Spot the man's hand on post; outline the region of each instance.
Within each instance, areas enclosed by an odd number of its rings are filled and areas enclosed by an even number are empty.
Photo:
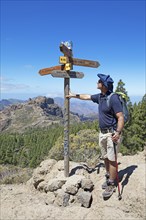
[[[67,97],[65,98],[71,98],[75,97],[75,93],[74,95],[69,89],[69,94],[65,96]]]

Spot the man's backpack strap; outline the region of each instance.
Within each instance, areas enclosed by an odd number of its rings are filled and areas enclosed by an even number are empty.
[[[107,105],[109,109],[110,106],[110,100],[112,95],[115,94],[117,94],[113,92],[112,94],[111,92],[111,94],[107,96]]]

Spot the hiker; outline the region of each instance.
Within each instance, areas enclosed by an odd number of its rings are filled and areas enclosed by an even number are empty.
[[[97,89],[101,90],[101,93],[95,94],[96,95],[80,94],[73,94],[70,90],[69,95],[65,96],[68,98],[77,98],[83,100],[91,100],[96,103],[98,104],[99,123],[100,132],[99,133],[99,145],[101,149],[101,155],[103,160],[104,160],[106,172],[105,176],[106,180],[103,184],[101,188],[105,190],[103,193],[103,197],[110,197],[116,189],[116,178],[117,172],[116,167],[117,163],[115,155],[114,146],[115,143],[116,145],[116,156],[119,149],[119,146],[121,137],[121,133],[124,126],[124,118],[122,110],[122,106],[118,95],[117,94],[113,94],[110,99],[110,104],[111,102],[110,108],[107,104],[107,99],[109,95],[113,92],[113,84],[114,82],[110,75],[100,74],[96,74],[99,78],[98,82],[97,83]]]

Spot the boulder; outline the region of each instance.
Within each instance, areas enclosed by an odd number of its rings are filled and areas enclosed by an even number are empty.
[[[57,161],[53,159],[48,159],[50,160],[45,160],[40,163],[39,170],[38,169],[39,174],[45,174],[50,173],[50,172],[52,168],[57,162]]]
[[[46,206],[47,205],[52,204],[55,202],[55,194],[52,192],[48,192],[45,196],[44,194],[45,199],[44,197],[45,201]]]
[[[92,194],[89,192],[80,190],[80,191],[77,196],[77,198],[79,202],[81,205],[82,206],[88,208],[91,206],[92,198]]]
[[[69,178],[68,179],[64,185],[63,188],[65,192],[71,194],[71,195],[75,195],[78,191],[79,187],[80,189],[82,179],[84,178],[83,176],[75,175],[73,176],[72,176]]]
[[[91,179],[89,179],[85,178],[81,180],[81,188],[82,188],[86,191],[92,191],[94,186],[93,181],[92,183]]]
[[[65,207],[69,205],[69,203],[70,195],[67,193],[63,191],[65,190],[60,189],[55,193],[56,199],[55,200],[55,204],[57,204],[59,206],[64,206]]]
[[[49,191],[52,192],[53,192],[61,188],[65,182],[65,180],[60,180],[56,178],[52,179],[50,179],[50,181],[46,184],[44,189],[46,193],[47,192]]]
[[[54,164],[58,162],[57,161],[53,159],[48,159],[50,160],[46,160],[40,163],[39,167],[36,168],[33,173],[32,178],[32,182],[35,188],[37,188],[40,183],[45,180],[45,176],[49,173],[50,173]],[[40,190],[44,189],[42,187],[42,184],[39,188],[39,190]]]

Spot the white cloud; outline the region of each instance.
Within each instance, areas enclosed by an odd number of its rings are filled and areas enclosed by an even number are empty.
[[[0,81],[3,82],[8,82],[13,80],[14,79],[3,76],[0,76]]]
[[[1,92],[14,92],[19,91],[19,93],[22,89],[22,91],[30,89],[30,86],[26,84],[20,83],[14,83],[14,79],[4,76],[0,76],[1,83],[0,88]]]
[[[2,83],[1,87],[1,91],[3,92],[7,92],[19,90],[25,90],[31,88],[27,85],[23,84],[16,84],[6,83]]]

